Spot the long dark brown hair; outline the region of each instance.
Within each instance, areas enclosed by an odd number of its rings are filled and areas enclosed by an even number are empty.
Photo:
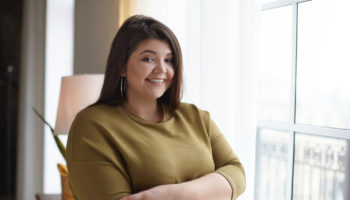
[[[178,107],[181,98],[182,76],[182,68],[183,66],[181,49],[177,39],[173,32],[164,24],[150,17],[139,15],[134,15],[126,20],[120,28],[113,40],[107,62],[104,81],[101,93],[99,98],[95,104],[101,104],[116,105],[121,104],[124,98],[122,96],[120,90],[120,80],[122,71],[126,71],[126,66],[130,56],[137,48],[140,43],[149,39],[158,39],[167,42],[172,50],[173,58],[174,75],[172,83],[168,89],[157,101],[167,104],[170,108],[175,109]]]

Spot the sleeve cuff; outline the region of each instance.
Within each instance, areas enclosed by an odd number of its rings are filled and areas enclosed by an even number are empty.
[[[229,175],[225,172],[216,170],[215,173],[217,173],[221,175],[228,181],[231,186],[232,192],[231,199],[234,200],[236,198],[237,192],[236,184],[235,183]]]

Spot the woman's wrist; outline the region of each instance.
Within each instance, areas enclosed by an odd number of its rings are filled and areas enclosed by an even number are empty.
[[[178,191],[176,195],[178,195],[176,199],[187,200],[195,200],[212,199],[219,200],[217,199],[224,200],[230,200],[233,192],[231,186],[224,176],[220,174],[216,173],[212,173],[204,176],[200,178],[190,181],[182,183],[176,185],[175,189]]]
[[[200,198],[200,190],[199,185],[191,181],[187,182],[181,183],[175,185],[172,189],[174,193],[173,193],[175,197],[174,199],[189,200],[203,200],[201,199]]]

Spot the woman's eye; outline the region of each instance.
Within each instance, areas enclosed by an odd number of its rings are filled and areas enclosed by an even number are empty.
[[[150,62],[154,60],[154,59],[150,57],[146,57],[142,59],[144,60],[142,61]]]
[[[173,63],[173,59],[171,58],[169,59],[165,59],[165,62],[172,64]]]

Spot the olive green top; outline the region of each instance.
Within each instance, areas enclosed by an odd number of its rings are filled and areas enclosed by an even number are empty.
[[[229,182],[233,190],[232,200],[236,198],[245,190],[245,176],[243,167],[226,140],[210,117],[208,112],[200,110],[195,105],[181,103],[178,109],[172,112],[163,105],[164,119],[157,123],[148,122],[129,112],[121,106],[96,105],[85,109],[76,116],[70,131],[67,146],[67,162],[71,188],[76,199],[89,200],[114,200],[158,185],[180,183],[198,178],[209,173],[216,172],[224,176]]]

